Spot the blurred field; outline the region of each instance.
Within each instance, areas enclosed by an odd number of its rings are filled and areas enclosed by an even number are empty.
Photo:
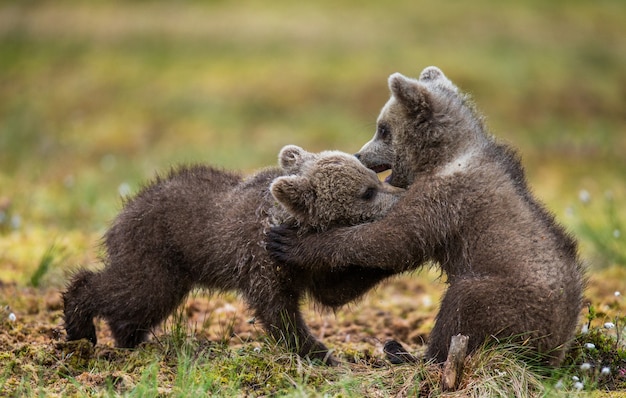
[[[453,81],[473,95],[495,134],[521,148],[533,184],[556,212],[560,214],[581,188],[600,194],[609,189],[622,195],[626,144],[626,39],[622,31],[626,21],[626,7],[620,1],[588,2],[472,2],[418,3],[404,0],[385,5],[374,2],[317,2],[315,6],[287,1],[267,2],[53,2],[3,3],[0,9],[0,162],[2,195],[12,201],[11,211],[21,217],[23,227],[93,230],[102,228],[118,209],[117,187],[125,181],[134,190],[140,182],[175,162],[200,160],[232,168],[251,170],[274,163],[277,152],[285,144],[294,143],[311,150],[334,148],[354,153],[373,134],[375,118],[388,96],[386,77],[395,70],[414,77],[427,65],[439,65]]]
[[[0,290],[3,283],[34,284],[56,288],[64,285],[69,270],[82,265],[97,266],[98,239],[120,207],[120,196],[133,192],[145,181],[174,163],[200,161],[248,172],[274,163],[281,146],[294,143],[312,151],[334,148],[355,153],[372,135],[377,114],[388,97],[387,76],[396,71],[415,77],[427,65],[437,65],[464,90],[472,94],[494,134],[516,146],[522,153],[532,187],[558,218],[581,239],[582,254],[594,269],[626,266],[626,88],[626,4],[622,1],[486,1],[461,2],[371,1],[265,2],[248,0],[199,2],[37,1],[0,3]],[[593,292],[601,295],[612,289],[626,290],[626,282],[612,279],[608,287]],[[52,247],[54,260],[42,271],[42,260]]]

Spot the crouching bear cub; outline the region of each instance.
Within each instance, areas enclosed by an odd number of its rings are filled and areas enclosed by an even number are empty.
[[[582,267],[577,257],[577,244],[533,195],[528,187],[519,157],[512,149],[498,142],[491,136],[467,97],[435,67],[428,67],[414,80],[395,73],[389,77],[391,96],[378,118],[376,135],[356,155],[366,166],[378,172],[391,168],[390,184],[408,189],[403,197],[385,217],[376,222],[301,236],[290,228],[276,227],[268,234],[268,248],[277,260],[320,272],[350,264],[399,272],[416,268],[428,260],[435,261],[445,274],[449,285],[430,336],[427,357],[442,363],[446,359],[451,336],[461,333],[469,337],[469,351],[474,350],[488,339],[510,338],[534,350],[537,356],[554,365],[559,364],[574,333],[581,307],[584,282]]]
[[[382,216],[397,200],[402,190],[380,182],[374,172],[364,167],[354,156],[334,151],[311,154],[293,145],[281,149],[279,157],[281,168],[269,168],[245,180],[237,174],[205,166],[180,167],[164,178],[158,178],[127,202],[104,237],[105,250],[104,269],[98,272],[82,270],[77,273],[63,296],[65,325],[68,341],[86,338],[96,344],[96,334],[93,317],[101,317],[107,320],[118,347],[133,347],[145,340],[149,332],[175,310],[194,287],[201,287],[217,291],[234,290],[239,292],[270,335],[301,355],[333,363],[327,348],[312,336],[299,311],[300,300],[307,294],[322,306],[335,308],[354,300],[393,272],[389,270],[355,267],[339,267],[329,272],[306,271],[274,264],[264,246],[265,235],[270,226],[285,223],[303,231],[323,231],[331,227],[353,225],[374,220]]]

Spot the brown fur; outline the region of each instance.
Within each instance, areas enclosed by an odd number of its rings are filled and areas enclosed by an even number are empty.
[[[584,279],[575,241],[534,197],[527,185],[520,159],[514,150],[494,140],[469,101],[436,67],[424,69],[418,81],[395,73],[389,80],[391,97],[379,116],[376,135],[356,154],[365,165],[377,171],[392,168],[390,184],[409,188],[406,194],[386,216],[377,222],[302,236],[285,227],[276,227],[269,235],[269,249],[277,260],[315,270],[332,269],[350,264],[399,272],[418,268],[428,260],[435,261],[446,275],[449,285],[431,333],[427,356],[441,362],[446,359],[451,336],[461,333],[469,336],[469,350],[474,350],[491,337],[512,339],[529,347],[553,365],[559,364],[573,335],[581,306]]]
[[[376,219],[394,204],[401,190],[382,184],[374,173],[366,168],[353,156],[337,152],[309,153],[295,146],[287,146],[280,153],[281,168],[270,168],[245,180],[238,174],[198,165],[178,168],[164,178],[158,178],[127,202],[104,237],[106,251],[104,269],[98,272],[83,270],[77,272],[63,297],[66,332],[69,340],[86,338],[95,344],[97,340],[93,317],[101,317],[107,321],[118,346],[133,347],[145,340],[149,332],[175,310],[194,287],[201,287],[216,291],[238,290],[270,335],[300,354],[334,363],[327,348],[310,334],[299,310],[300,301],[307,293],[320,305],[334,308],[354,300],[392,273],[388,270],[354,267],[340,267],[330,272],[303,271],[278,265],[271,261],[264,247],[265,233],[272,224],[287,223],[303,230],[322,230],[339,225],[351,225]]]

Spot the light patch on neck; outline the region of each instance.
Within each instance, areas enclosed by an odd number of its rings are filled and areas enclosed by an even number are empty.
[[[462,153],[457,157],[450,162],[440,168],[440,169],[437,173],[438,176],[443,177],[450,176],[457,173],[461,173],[466,172],[469,168],[473,160],[477,154],[476,148],[468,148]]]

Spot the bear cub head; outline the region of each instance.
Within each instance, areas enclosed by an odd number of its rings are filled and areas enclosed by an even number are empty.
[[[376,220],[384,216],[397,201],[404,190],[394,187],[379,180],[375,172],[367,168],[352,155],[337,151],[325,151],[318,154],[308,152],[297,146],[290,145],[283,148],[279,155],[279,164],[289,175],[276,178],[270,186],[271,193],[276,200],[295,220],[301,226],[318,232],[337,226],[350,226]]]
[[[364,165],[378,173],[390,169],[392,173],[387,180],[392,185],[405,188],[413,182],[418,175],[450,172],[454,162],[462,168],[472,154],[485,140],[485,129],[482,119],[475,110],[468,96],[462,93],[443,73],[440,69],[430,66],[421,72],[419,79],[408,78],[399,73],[392,74],[388,80],[391,96],[380,112],[374,137],[362,147],[356,156]]]

